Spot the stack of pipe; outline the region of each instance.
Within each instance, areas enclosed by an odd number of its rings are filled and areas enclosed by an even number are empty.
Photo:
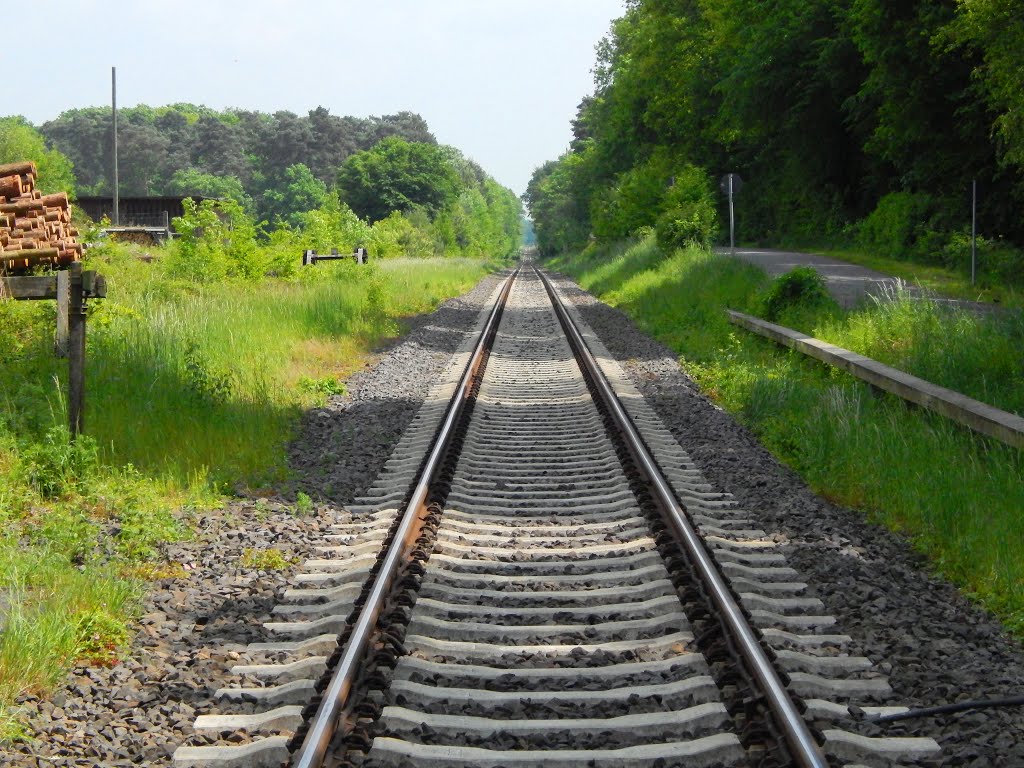
[[[82,245],[76,242],[78,232],[71,224],[71,211],[66,193],[43,195],[35,188],[37,172],[35,163],[29,161],[0,166],[0,271],[13,272],[28,269],[36,265],[66,266],[81,258]]]

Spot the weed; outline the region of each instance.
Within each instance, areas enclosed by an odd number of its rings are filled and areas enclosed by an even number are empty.
[[[240,567],[261,570],[284,570],[299,562],[297,558],[285,556],[279,549],[264,549],[246,548],[239,560]]]
[[[314,510],[314,506],[311,497],[300,490],[296,495],[295,514],[299,516],[309,516]]]
[[[27,482],[44,498],[55,498],[83,487],[95,473],[99,463],[97,442],[88,435],[81,435],[72,442],[67,427],[59,426],[48,429],[41,442],[28,444],[21,452],[21,469]]]
[[[326,396],[344,395],[347,391],[346,385],[335,377],[327,376],[315,379],[307,376],[301,376],[298,381],[298,388],[304,392]]]
[[[158,563],[152,562],[140,562],[125,566],[120,572],[124,578],[145,581],[154,581],[168,579],[184,579],[188,577],[188,572],[181,563],[171,562]]]

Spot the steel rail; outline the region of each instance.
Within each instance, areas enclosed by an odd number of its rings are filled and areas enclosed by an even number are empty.
[[[679,541],[705,585],[719,615],[737,645],[738,651],[754,677],[787,742],[794,764],[802,768],[828,768],[828,760],[786,690],[784,685],[729,589],[728,585],[705,548],[684,507],[675,496],[660,469],[615,394],[582,336],[546,276],[534,267],[545,287],[572,347],[590,375],[593,383],[637,461],[638,468],[648,481]]]
[[[350,637],[301,746],[293,755],[289,764],[293,768],[316,768],[322,764],[335,734],[359,671],[358,666],[365,654],[399,567],[406,558],[415,540],[415,533],[422,518],[431,484],[453,436],[476,375],[496,333],[501,313],[514,281],[519,272],[518,268],[505,281],[449,406],[417,485],[403,513],[401,521],[351,633]]]

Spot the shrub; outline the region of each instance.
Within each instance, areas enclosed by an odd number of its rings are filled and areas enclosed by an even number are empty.
[[[327,196],[325,202],[318,208],[299,215],[300,223],[299,240],[303,249],[313,249],[323,253],[329,252],[331,248],[336,248],[342,253],[350,252],[356,247],[365,245],[370,235],[370,227],[362,220],[334,193]]]
[[[800,266],[777,278],[769,285],[762,298],[762,312],[765,319],[773,322],[781,319],[784,314],[795,309],[816,309],[834,307],[835,303],[829,293],[823,278],[814,268],[807,266]]]
[[[606,239],[624,238],[634,234],[642,227],[654,225],[662,208],[672,174],[671,163],[659,155],[618,176],[614,185],[596,194],[591,204],[591,220],[594,234],[599,238]]]
[[[858,240],[863,247],[880,255],[896,258],[906,258],[915,254],[927,258],[936,256],[934,237],[936,233],[933,219],[934,205],[932,198],[925,194],[901,191],[883,195],[874,211],[859,225]]]
[[[99,465],[99,451],[95,440],[87,435],[79,435],[75,441],[71,441],[68,428],[62,426],[49,429],[42,441],[28,445],[22,450],[21,467],[25,479],[43,498],[55,498],[81,488],[95,475]]]
[[[172,224],[180,236],[168,255],[167,268],[171,275],[198,282],[210,282],[229,277],[241,277],[252,280],[262,277],[266,270],[256,244],[256,226],[239,203],[232,200],[205,200],[199,205],[187,197],[184,201],[185,212],[183,216],[174,219]]]
[[[674,184],[666,193],[663,202],[663,210],[654,225],[658,244],[666,253],[693,244],[703,247],[708,247],[718,227],[717,213],[708,176],[702,169],[692,165],[686,165],[676,174]]]

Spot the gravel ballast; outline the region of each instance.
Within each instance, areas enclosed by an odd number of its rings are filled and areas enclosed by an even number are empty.
[[[174,749],[192,736],[195,716],[217,711],[216,690],[241,682],[229,669],[245,661],[248,643],[275,640],[261,623],[269,621],[293,570],[260,570],[239,564],[247,550],[277,549],[289,561],[297,564],[317,555],[313,547],[324,543],[343,505],[370,486],[433,383],[442,373],[500,278],[492,274],[466,294],[446,302],[433,313],[407,321],[410,332],[347,381],[347,393],[306,414],[289,456],[297,476],[289,498],[301,490],[316,500],[312,514],[298,515],[292,499],[237,499],[187,520],[197,528],[194,539],[166,546],[164,556],[185,569],[178,577],[149,582],[136,635],[125,659],[114,668],[76,667],[63,688],[45,700],[26,696],[21,705],[35,740],[0,747],[0,766],[105,766],[169,766]]]
[[[962,596],[953,585],[930,574],[927,562],[903,538],[867,521],[862,513],[834,505],[814,494],[795,473],[777,461],[746,428],[704,396],[680,367],[674,352],[639,331],[625,314],[602,303],[566,280],[560,283],[628,375],[711,483],[734,496],[768,532],[787,543],[781,551],[839,622],[837,627],[854,638],[856,649],[888,674],[896,702],[914,708],[971,700],[1024,695],[1024,650],[992,617]],[[913,730],[933,737],[943,746],[942,765],[987,768],[994,766],[1024,766],[1024,708],[1017,707],[942,716],[879,727],[878,735],[898,735]]]
[[[307,414],[290,456],[298,477],[292,492],[304,491],[317,502],[314,513],[301,517],[288,500],[241,499],[204,514],[195,539],[167,547],[167,558],[186,567],[185,575],[153,582],[145,601],[138,633],[126,660],[114,668],[76,668],[64,688],[44,702],[30,697],[23,704],[37,740],[0,748],[0,766],[169,766],[172,750],[190,736],[195,715],[215,711],[214,690],[238,681],[228,670],[242,658],[246,643],[268,639],[262,626],[288,583],[289,571],[258,571],[238,564],[246,549],[276,548],[296,563],[312,555],[340,509],[370,485],[433,382],[446,365],[499,279],[493,275],[463,297],[445,303],[437,312],[414,321],[411,333],[347,382],[348,393]],[[773,459],[748,431],[703,396],[678,365],[674,353],[638,331],[625,316],[572,286],[563,288],[712,484],[734,495],[768,531],[785,542],[785,555],[863,653],[885,671],[900,703],[914,707],[1024,692],[1024,650],[990,617],[972,605],[949,584],[931,576],[926,565],[902,538],[867,522],[860,513],[835,506],[814,495],[796,475]],[[895,735],[912,730],[934,736],[943,745],[943,766],[1024,766],[1024,710],[1003,708],[880,727],[879,734]]]

